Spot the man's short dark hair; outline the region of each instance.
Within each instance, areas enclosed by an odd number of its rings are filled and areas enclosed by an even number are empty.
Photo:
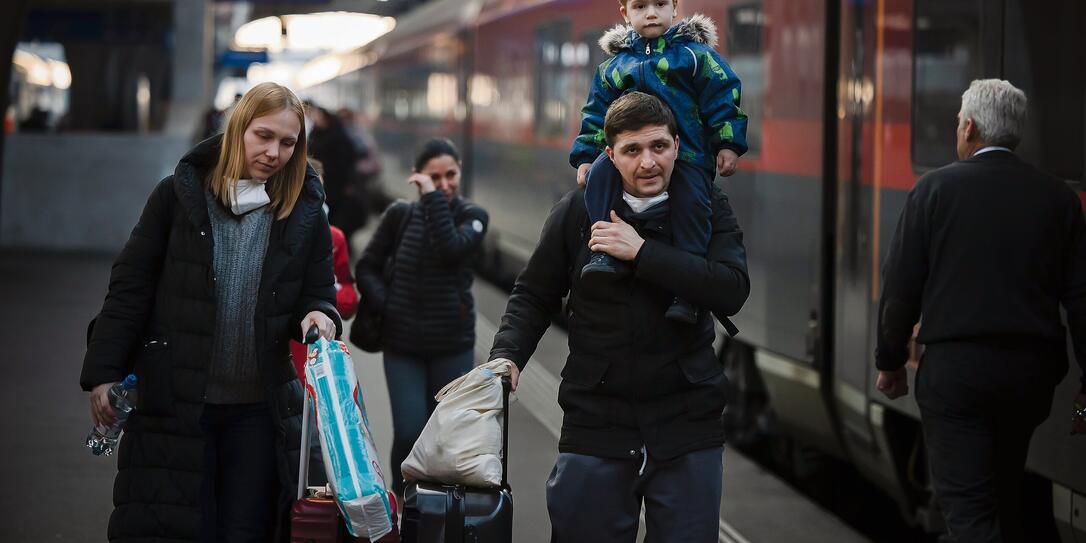
[[[606,114],[604,122],[604,129],[605,139],[608,146],[613,146],[618,135],[624,132],[639,130],[647,126],[666,126],[673,138],[678,135],[678,128],[674,116],[669,107],[656,97],[642,92],[631,92],[619,98],[611,104]]]

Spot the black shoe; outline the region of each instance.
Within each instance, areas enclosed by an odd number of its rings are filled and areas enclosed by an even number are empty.
[[[582,268],[581,277],[583,278],[588,275],[597,274],[611,274],[618,275],[620,272],[620,263],[613,257],[605,253],[599,252],[593,252],[588,263]]]
[[[672,320],[690,324],[695,324],[698,319],[698,309],[688,302],[680,298],[676,297],[671,305],[665,314],[665,317]]]

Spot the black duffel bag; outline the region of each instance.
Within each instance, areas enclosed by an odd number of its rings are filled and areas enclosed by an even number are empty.
[[[350,330],[349,337],[350,342],[366,352],[373,353],[381,352],[383,339],[384,307],[376,308],[366,302],[367,292],[361,292],[362,302]],[[382,272],[385,285],[385,291],[390,293],[393,276],[393,272],[395,257],[399,244],[414,211],[414,205],[408,203],[408,208],[401,219],[394,242],[384,264]]]

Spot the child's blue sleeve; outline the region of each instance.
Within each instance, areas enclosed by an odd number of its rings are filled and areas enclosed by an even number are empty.
[[[746,139],[747,117],[740,107],[741,93],[741,82],[739,78],[726,62],[712,48],[702,47],[695,56],[699,65],[695,79],[695,87],[700,114],[709,134],[708,151],[712,153],[710,158],[715,161],[716,153],[723,148],[730,148],[740,155],[744,154],[748,148]]]
[[[620,96],[621,92],[608,79],[607,69],[612,65],[613,58],[602,63],[595,72],[592,84],[586,104],[582,109],[582,119],[579,133],[574,142],[570,154],[570,165],[576,168],[585,163],[591,163],[605,150],[606,144],[604,133],[604,119],[610,104]],[[621,84],[621,75],[618,82]]]

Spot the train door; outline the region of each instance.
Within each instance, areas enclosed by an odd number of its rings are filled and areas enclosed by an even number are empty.
[[[848,450],[871,450],[874,441],[867,419],[868,405],[866,394],[871,348],[868,323],[871,319],[871,187],[868,174],[870,149],[864,142],[865,126],[873,95],[872,69],[874,56],[870,31],[876,12],[863,2],[842,2],[841,71],[838,95],[839,161],[835,178],[826,181],[837,185],[836,247],[834,283],[835,303],[834,350],[834,383],[831,391],[836,409],[841,437]]]
[[[837,179],[834,366],[833,398],[842,441],[857,468],[891,494],[911,517],[910,505],[923,491],[923,474],[907,472],[908,460],[920,447],[916,406],[911,396],[891,403],[875,391],[874,353],[882,266],[907,192],[924,170],[948,163],[953,159],[955,118],[961,93],[971,80],[998,71],[998,57],[986,53],[998,42],[1003,12],[988,2],[947,2],[939,0],[874,0],[866,2],[842,2],[842,59],[839,116],[841,156]],[[924,112],[922,123],[913,118],[916,111]]]

